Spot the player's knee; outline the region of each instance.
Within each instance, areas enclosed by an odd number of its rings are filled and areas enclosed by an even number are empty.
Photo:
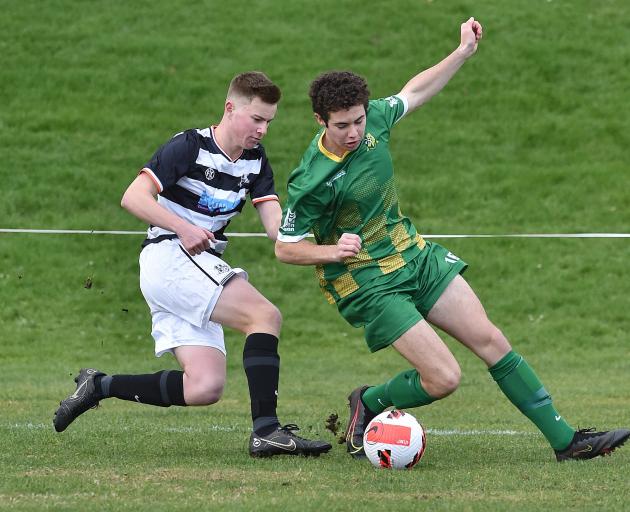
[[[423,379],[422,385],[428,394],[433,398],[440,399],[452,394],[459,386],[461,379],[461,370],[459,365],[454,365],[447,368],[441,368],[439,374],[435,374]]]
[[[212,376],[197,376],[193,379],[190,379],[186,384],[189,389],[185,389],[185,395],[187,399],[188,405],[210,405],[218,402],[222,396],[224,388],[224,380],[218,380]]]
[[[270,322],[279,329],[280,329],[283,320],[282,315],[280,311],[276,306],[269,302],[270,307],[268,313],[269,317],[268,317]]]
[[[221,398],[223,393],[224,387],[223,383],[209,382],[202,385],[199,389],[199,397],[201,404],[206,405],[210,405],[218,402]]]
[[[507,353],[511,348],[509,342],[505,336],[500,329],[493,325],[492,324],[489,331],[488,340],[488,344],[495,350],[503,353]]]
[[[280,310],[272,303],[266,300],[260,303],[251,313],[249,331],[259,331],[268,332],[270,331],[279,333],[282,323],[282,316]]]

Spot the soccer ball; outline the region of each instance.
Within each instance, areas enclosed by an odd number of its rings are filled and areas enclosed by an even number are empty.
[[[364,449],[367,457],[373,465],[383,468],[404,469],[411,469],[419,462],[424,453],[426,445],[426,438],[424,430],[415,417],[408,413],[396,409],[389,411],[385,411],[375,417],[368,425],[364,434]]]

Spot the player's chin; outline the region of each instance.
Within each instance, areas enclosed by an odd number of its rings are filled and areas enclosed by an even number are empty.
[[[261,139],[250,138],[246,143],[245,148],[246,149],[252,149],[261,143]]]

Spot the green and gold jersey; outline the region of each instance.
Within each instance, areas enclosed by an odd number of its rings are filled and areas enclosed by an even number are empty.
[[[288,197],[278,238],[282,242],[298,242],[312,232],[319,245],[335,245],[344,232],[358,234],[362,241],[362,249],[356,256],[347,258],[342,262],[316,266],[322,290],[331,304],[352,293],[376,277],[395,271],[417,256],[425,244],[408,218],[401,214],[393,174],[393,166],[388,145],[391,127],[403,117],[407,110],[405,98],[398,96],[369,101],[364,139],[359,147],[341,158],[327,151],[322,144],[324,129],[320,130],[307,149],[299,165],[290,175],[288,185]]]

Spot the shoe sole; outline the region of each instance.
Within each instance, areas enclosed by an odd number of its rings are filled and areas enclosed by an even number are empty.
[[[601,453],[597,456],[604,456],[609,455],[616,449],[624,445],[626,441],[630,438],[630,431],[629,431],[614,442],[610,447],[602,449]]]
[[[270,458],[276,456],[290,455],[295,456],[307,457],[311,457],[318,458],[322,453],[326,453],[331,449],[329,448],[318,451],[309,451],[299,450],[292,452],[279,452],[275,453],[263,452],[250,452],[250,456],[254,458]]]

